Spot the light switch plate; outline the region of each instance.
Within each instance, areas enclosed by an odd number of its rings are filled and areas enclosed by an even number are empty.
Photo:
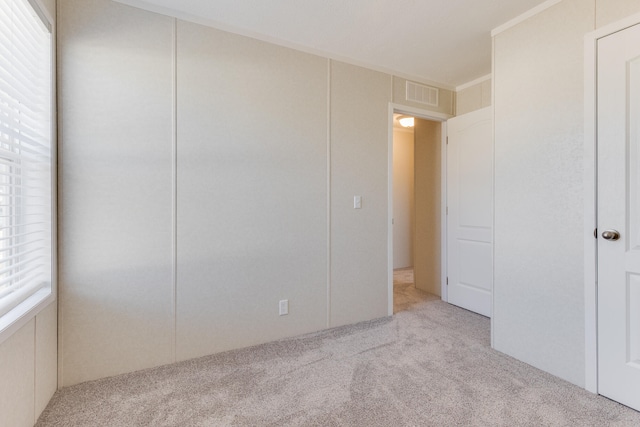
[[[362,207],[362,196],[354,196],[354,209],[361,209]]]

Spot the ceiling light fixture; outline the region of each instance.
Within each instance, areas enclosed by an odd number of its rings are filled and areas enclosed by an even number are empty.
[[[414,117],[404,116],[399,116],[398,119],[399,122],[402,127],[414,127]]]

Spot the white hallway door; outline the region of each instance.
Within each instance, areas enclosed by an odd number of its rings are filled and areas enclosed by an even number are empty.
[[[640,133],[640,24],[625,30],[598,40],[597,90],[598,204],[597,212],[598,236],[598,388],[599,393],[640,411]]]
[[[492,109],[489,107],[448,120],[447,171],[447,254],[448,302],[483,315],[490,317],[492,312],[493,254],[493,154]]]

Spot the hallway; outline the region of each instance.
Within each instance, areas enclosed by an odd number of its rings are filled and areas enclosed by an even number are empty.
[[[394,270],[394,314],[403,311],[411,310],[413,308],[423,302],[440,299],[440,297],[423,291],[416,288],[414,282],[414,273],[413,268],[409,267],[409,268],[398,269]]]

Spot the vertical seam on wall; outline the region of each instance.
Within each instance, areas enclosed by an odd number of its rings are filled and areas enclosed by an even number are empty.
[[[490,329],[490,344],[491,348],[495,348],[495,295],[496,295],[495,288],[495,253],[496,249],[495,247],[496,223],[495,219],[496,215],[495,211],[496,201],[496,146],[495,148],[496,134],[495,105],[496,72],[495,63],[496,36],[492,36],[492,55],[491,59],[492,65],[491,88],[492,128],[492,163],[492,221],[492,266],[491,306]]]
[[[387,181],[387,267],[387,315],[393,316],[394,294],[394,287],[393,278],[394,274],[393,245],[395,236],[394,223],[393,196],[393,163],[394,133],[393,125],[394,109],[392,105],[394,102],[394,85],[395,75],[390,75],[390,100],[387,121],[387,139],[387,172],[388,176]],[[411,251],[413,255],[413,247]]]
[[[172,287],[173,330],[172,337],[172,358],[174,362],[177,361],[177,19],[173,18],[172,45],[172,246],[172,269],[171,273]]]
[[[37,326],[38,314],[33,319],[33,340],[34,344],[33,363],[33,370],[34,374],[33,383],[33,422],[36,423],[37,419],[37,397],[38,393],[37,386],[37,378],[38,374],[37,369],[37,356],[38,352],[37,345]]]
[[[457,106],[457,93],[455,90],[451,90],[450,93],[451,106],[450,113],[453,116],[455,116],[457,111],[456,112]],[[481,97],[482,99],[482,94]]]
[[[55,108],[55,134],[56,140],[55,144],[56,168],[55,176],[56,190],[55,200],[56,208],[55,215],[56,213],[56,256],[55,260],[56,264],[55,268],[56,274],[55,294],[57,311],[56,316],[56,362],[57,368],[56,391],[63,385],[63,321],[62,288],[60,262],[60,207],[60,194],[61,172],[60,150],[61,132],[60,119],[61,103],[59,93],[59,86],[58,65],[59,61],[58,46],[58,31],[57,24],[60,13],[62,7],[59,1],[55,3],[55,17],[53,27],[54,37],[54,80],[55,88],[54,92],[55,100],[54,104]]]
[[[326,326],[328,329],[331,325],[331,275],[332,271],[331,256],[331,63],[332,63],[331,59],[327,59],[327,143],[326,141],[327,149],[327,206],[327,250],[326,254],[327,258],[327,314]]]

